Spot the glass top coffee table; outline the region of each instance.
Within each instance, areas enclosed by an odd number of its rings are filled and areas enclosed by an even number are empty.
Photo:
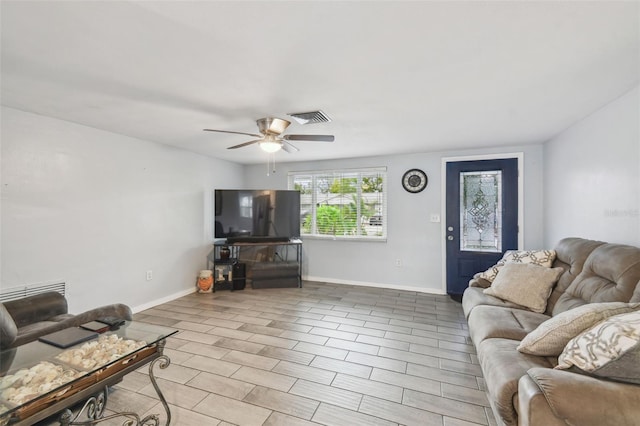
[[[29,425],[62,411],[59,420],[61,425],[81,424],[86,425],[96,424],[115,417],[122,417],[132,425],[159,425],[159,416],[155,414],[142,418],[136,413],[126,412],[103,417],[107,399],[108,387],[118,383],[127,374],[149,363],[149,377],[166,411],[168,426],[171,419],[169,407],[157,384],[153,370],[156,365],[161,369],[168,368],[170,360],[163,352],[166,338],[178,332],[173,328],[128,321],[116,330],[103,332],[94,338],[63,349],[40,341],[36,341],[0,352],[0,425]],[[79,405],[84,401],[82,408],[75,414],[68,408]]]

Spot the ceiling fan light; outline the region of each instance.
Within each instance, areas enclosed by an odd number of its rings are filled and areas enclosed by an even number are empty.
[[[260,148],[264,151],[270,153],[274,153],[281,149],[282,147],[281,143],[273,141],[265,141],[259,143]]]

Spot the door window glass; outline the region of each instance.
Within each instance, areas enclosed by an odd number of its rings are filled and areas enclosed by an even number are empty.
[[[494,171],[460,172],[460,249],[467,251],[492,252],[502,252],[502,170]]]

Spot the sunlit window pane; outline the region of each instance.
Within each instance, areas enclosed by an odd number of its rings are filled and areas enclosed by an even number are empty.
[[[365,169],[363,170],[343,170],[299,173],[293,172],[289,174],[289,188],[301,191],[301,213],[302,235],[327,236],[346,238],[363,238],[380,239],[386,238],[386,199],[385,192],[386,170],[382,169]]]

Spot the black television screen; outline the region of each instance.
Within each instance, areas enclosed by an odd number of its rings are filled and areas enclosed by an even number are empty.
[[[225,238],[229,241],[256,240],[287,240],[300,237],[300,192],[291,190],[249,190],[215,189],[215,238]]]

